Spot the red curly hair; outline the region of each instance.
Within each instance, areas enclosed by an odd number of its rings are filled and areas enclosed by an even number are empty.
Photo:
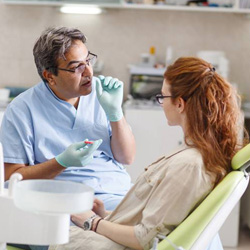
[[[166,69],[164,77],[170,85],[170,92],[173,97],[172,101],[175,102],[176,98],[181,97],[185,102],[186,121],[187,129],[186,127],[185,141],[187,145],[197,148],[201,153],[207,170],[215,176],[215,185],[219,183],[222,179],[231,169],[231,159],[235,154],[244,144],[242,139],[244,128],[243,117],[240,108],[240,98],[236,91],[236,89],[217,73],[211,64],[201,59],[193,57],[181,57]],[[243,140],[246,144],[247,139]]]

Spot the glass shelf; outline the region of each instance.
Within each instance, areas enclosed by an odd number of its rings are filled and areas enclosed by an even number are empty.
[[[57,6],[61,6],[66,4],[79,5],[96,5],[106,7],[110,7],[112,8],[119,7],[122,5],[123,1],[121,0],[50,0],[52,1],[48,0],[3,0],[1,1],[5,4],[22,5],[40,5]]]
[[[163,4],[159,5],[145,4],[140,4],[128,3],[124,0],[50,0],[52,1],[46,0],[2,0],[3,4],[30,5],[40,5],[57,6],[61,6],[66,4],[77,5],[96,5],[100,7],[107,8],[114,8],[125,9],[130,10],[128,9],[145,10],[158,10],[181,11],[204,12],[214,12],[227,13],[250,14],[250,8],[240,8],[240,1],[236,0],[233,7],[216,7],[196,6],[174,5],[169,5]]]

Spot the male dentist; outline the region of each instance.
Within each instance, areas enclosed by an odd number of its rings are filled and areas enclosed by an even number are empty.
[[[132,164],[135,154],[135,141],[132,132],[123,115],[122,109],[123,89],[123,83],[116,78],[100,76],[97,78],[93,76],[93,66],[98,56],[89,51],[85,44],[86,39],[83,33],[78,29],[63,27],[45,29],[35,44],[33,51],[36,66],[42,81],[18,96],[8,105],[2,123],[0,137],[3,146],[6,180],[15,172],[22,174],[24,179],[56,179],[80,182],[92,187],[95,191],[95,195],[104,202],[106,209],[113,210],[130,188],[130,177],[122,164]]]

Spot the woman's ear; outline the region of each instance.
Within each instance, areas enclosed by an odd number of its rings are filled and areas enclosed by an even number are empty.
[[[54,75],[50,72],[46,70],[43,71],[43,76],[47,81],[50,85],[55,85]]]
[[[185,109],[185,100],[184,102],[183,98],[179,97],[177,100],[177,108],[179,113],[183,113]]]

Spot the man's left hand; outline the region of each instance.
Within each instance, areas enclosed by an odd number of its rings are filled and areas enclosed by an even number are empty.
[[[108,118],[111,122],[115,122],[121,120],[123,116],[122,106],[123,96],[123,82],[118,80],[117,78],[113,78],[109,76],[107,77],[106,77],[99,75],[96,82],[96,87],[97,97],[106,114]]]

